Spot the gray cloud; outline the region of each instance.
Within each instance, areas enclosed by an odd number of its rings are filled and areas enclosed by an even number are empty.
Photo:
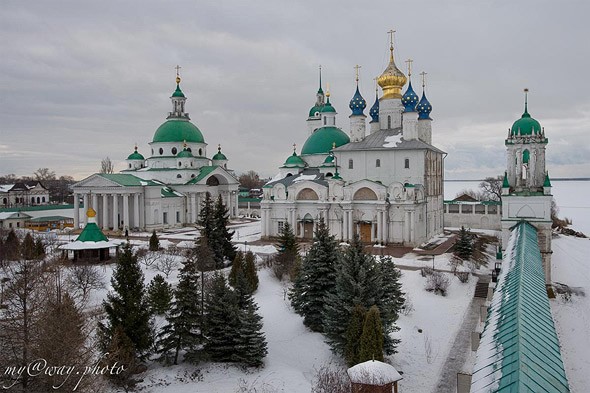
[[[373,103],[373,78],[383,70],[388,58],[386,30],[396,28],[396,60],[401,69],[407,57],[415,59],[414,86],[420,90],[417,72],[428,71],[427,94],[433,106],[434,142],[449,153],[446,164],[448,178],[477,178],[501,172],[504,166],[504,139],[508,128],[522,113],[522,87],[531,88],[529,111],[545,126],[549,140],[548,166],[552,174],[590,175],[588,123],[590,110],[588,78],[583,74],[590,66],[589,55],[580,47],[590,32],[585,19],[590,7],[584,0],[564,3],[546,1],[444,2],[432,1],[398,3],[387,1],[372,2],[368,8],[356,1],[332,1],[319,2],[260,1],[168,2],[144,1],[140,3],[55,1],[32,4],[5,2],[0,19],[0,50],[4,57],[0,65],[0,173],[29,174],[42,166],[80,178],[97,171],[101,159],[107,155],[120,164],[138,142],[140,152],[148,153],[148,143],[171,107],[168,98],[174,87],[174,65],[181,64],[188,111],[213,151],[219,142],[237,172],[253,169],[271,176],[290,153],[293,142],[302,147],[306,137],[305,118],[316,97],[318,64],[323,64],[324,80],[330,83],[333,103],[339,113],[337,123],[348,130],[348,102],[354,91],[354,64],[362,64],[360,89],[369,103]]]

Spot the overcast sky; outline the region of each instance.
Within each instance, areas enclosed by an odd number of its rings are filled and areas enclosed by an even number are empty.
[[[347,105],[354,92],[354,65],[361,65],[360,88],[370,108],[374,100],[373,78],[381,73],[388,62],[388,30],[395,29],[396,64],[405,72],[405,58],[414,59],[413,87],[420,94],[418,72],[428,72],[426,92],[433,107],[433,144],[449,153],[445,162],[447,179],[476,179],[501,173],[505,167],[504,141],[509,127],[523,112],[523,88],[530,88],[529,111],[544,127],[548,138],[547,165],[552,177],[590,176],[590,86],[589,79],[590,1],[575,1],[316,1],[157,1],[125,2],[104,0],[93,2],[69,1],[3,1],[0,26],[0,174],[31,175],[38,167],[48,167],[60,175],[70,174],[79,180],[97,171],[102,158],[109,156],[120,170],[136,142],[141,153],[148,157],[149,141],[170,110],[176,64],[181,65],[182,88],[188,98],[186,107],[193,121],[203,133],[211,156],[220,142],[231,167],[239,173],[254,169],[264,176],[273,175],[291,152],[293,142],[301,148],[307,136],[306,115],[314,103],[319,63],[323,68],[323,81],[330,83],[331,101],[338,112],[337,125],[348,132],[350,111]]]

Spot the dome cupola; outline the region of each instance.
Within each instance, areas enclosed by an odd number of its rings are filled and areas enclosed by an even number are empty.
[[[356,91],[354,95],[349,104],[349,108],[351,109],[353,116],[357,116],[364,115],[364,110],[367,105],[365,100],[360,93],[358,84],[359,80],[359,71],[360,65],[355,65],[356,73]]]
[[[145,160],[144,156],[142,154],[138,153],[138,148],[136,145],[134,148],[134,152],[127,157],[127,160],[141,160],[141,161]]]
[[[391,38],[390,43],[390,57],[389,64],[380,76],[378,77],[377,82],[383,91],[383,95],[381,99],[402,99],[401,91],[407,80],[406,76],[397,67],[394,60],[393,31],[390,31]]]
[[[370,109],[369,113],[371,117],[371,123],[378,122],[379,122],[379,102],[378,93],[378,89],[376,86],[375,93],[375,101],[371,108]]]
[[[293,151],[292,155],[287,158],[283,166],[285,168],[303,168],[307,165],[305,161],[299,156],[297,155],[296,150],[296,146],[294,143],[293,147]]]
[[[319,114],[321,111],[324,105],[324,98],[325,96],[322,88],[321,69],[321,64],[319,67],[319,88],[316,94],[316,102],[314,106],[310,109],[308,118],[314,118],[318,117],[319,119]]]
[[[318,129],[312,134],[308,138],[302,148],[301,153],[302,155],[315,154],[327,154],[331,151],[333,147],[339,147],[350,142],[349,136],[339,128],[332,126],[325,126]]]
[[[422,84],[423,89],[422,96],[416,108],[418,112],[418,119],[421,120],[426,120],[424,119],[433,120],[429,117],[432,110],[432,106],[426,97],[425,90],[425,78],[426,72],[421,73],[423,79]]]
[[[521,118],[515,121],[512,126],[511,131],[511,136],[526,135],[537,135],[541,134],[542,129],[540,123],[536,119],[532,118],[528,112],[528,89],[525,89],[525,108]]]
[[[408,87],[402,98],[402,103],[404,106],[404,112],[416,112],[416,106],[418,103],[419,98],[415,92],[412,87],[411,80],[411,65],[413,61],[411,58],[406,61],[408,64],[408,78],[409,82]]]
[[[221,146],[219,143],[218,147],[218,151],[212,158],[212,160],[228,160],[226,156],[221,152]]]

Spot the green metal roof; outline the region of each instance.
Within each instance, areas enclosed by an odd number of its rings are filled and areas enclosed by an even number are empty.
[[[145,160],[144,156],[141,154],[136,150],[128,156],[127,160]]]
[[[177,86],[175,90],[172,95],[172,97],[186,97],[180,88],[179,84],[177,84]]]
[[[513,228],[508,246],[504,255],[502,269],[487,317],[479,348],[472,378],[471,392],[514,392],[557,393],[570,392],[560,353],[560,348],[551,313],[545,285],[545,276],[535,228],[527,222],[522,221]]]
[[[547,171],[546,176],[544,182],[543,187],[552,187],[548,173]]]
[[[18,207],[4,208],[0,208],[0,212],[7,212],[28,211],[34,211],[57,210],[65,209],[66,210],[73,209],[74,204],[58,204],[56,205],[44,205],[26,206]],[[80,204],[81,208],[83,205],[81,202]]]
[[[194,157],[190,151],[185,147],[183,150],[178,153],[176,157],[179,158],[190,158]]]
[[[183,197],[184,195],[176,191],[169,187],[164,187],[162,188],[161,189],[161,197],[165,198],[176,197]]]
[[[348,135],[338,128],[333,126],[326,126],[318,129],[309,136],[304,145],[301,151],[301,155],[310,154],[328,154],[333,148],[334,143],[338,148],[339,147],[350,142]]]
[[[187,182],[186,184],[196,184],[207,176],[214,170],[219,167],[215,165],[211,166],[205,166],[200,168],[200,172],[199,173],[196,177]]]
[[[283,167],[305,167],[306,165],[305,161],[302,160],[300,156],[297,155],[295,151],[294,151],[291,156],[288,157],[285,162]]]
[[[204,143],[204,138],[200,130],[196,126],[186,119],[176,118],[174,119],[170,119],[163,123],[156,131],[153,138],[153,142],[176,142],[181,143],[185,141],[195,143]]]
[[[322,106],[318,106],[316,105],[311,108],[309,112],[309,117],[315,117],[316,115],[316,113],[320,113],[322,109]]]
[[[108,239],[97,225],[96,223],[92,222],[88,222],[84,229],[76,239],[76,241],[87,242],[91,242],[108,241]]]
[[[73,221],[73,218],[69,217],[61,216],[46,216],[44,217],[38,217],[30,219],[29,222],[34,222],[32,223],[39,222],[43,222],[62,221],[66,221],[70,220]]]
[[[134,186],[157,185],[161,185],[150,180],[145,180],[130,174],[106,174],[102,173],[98,175],[114,182],[123,186]]]
[[[511,135],[529,135],[536,134],[536,135],[541,133],[541,125],[536,119],[532,118],[525,106],[525,111],[521,117],[521,118],[515,121],[511,129]]]

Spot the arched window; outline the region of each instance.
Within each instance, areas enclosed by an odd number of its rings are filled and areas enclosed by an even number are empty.
[[[178,175],[175,177],[180,178],[182,177],[181,174],[176,174]]]
[[[3,198],[3,204],[6,205],[8,204],[8,202],[7,198]]]
[[[380,167],[381,165],[380,159],[376,159],[376,165],[375,163],[376,167]]]
[[[182,164],[180,163],[182,162],[178,162],[178,165],[180,168]]]
[[[195,174],[191,174],[191,178],[194,178],[195,176]]]
[[[392,116],[388,115],[387,120],[387,128],[390,129],[391,129],[391,117]]]
[[[326,173],[325,177],[330,178],[328,177],[333,177],[333,174],[331,172],[327,172],[329,173]]]
[[[132,164],[130,162],[129,164],[129,168],[132,168]]]
[[[348,164],[349,169],[353,169],[354,165],[353,163],[353,159],[349,159]]]
[[[530,157],[530,153],[528,149],[525,149],[523,153],[523,163],[525,164],[529,163]]]
[[[177,154],[177,148],[175,147],[174,146],[171,150],[172,154],[175,155]]]
[[[43,203],[47,201],[46,200],[45,197],[42,197],[42,201]]]
[[[187,147],[187,151],[191,152],[192,154],[192,149],[189,147]]]
[[[37,203],[40,203],[40,199],[41,198],[37,197]]]
[[[198,152],[200,157],[201,155],[202,157],[202,149],[200,148]]]
[[[409,169],[410,167],[410,162],[409,158],[406,158],[404,161],[404,168]]]
[[[327,118],[325,115],[323,118],[323,125],[326,125],[327,123]]]
[[[154,155],[154,150],[153,147],[151,150],[151,154]]]
[[[163,148],[160,148],[159,150],[159,154],[162,155],[163,155]]]
[[[209,186],[218,186],[220,184],[218,179],[214,176],[211,176],[207,179],[206,184]]]

